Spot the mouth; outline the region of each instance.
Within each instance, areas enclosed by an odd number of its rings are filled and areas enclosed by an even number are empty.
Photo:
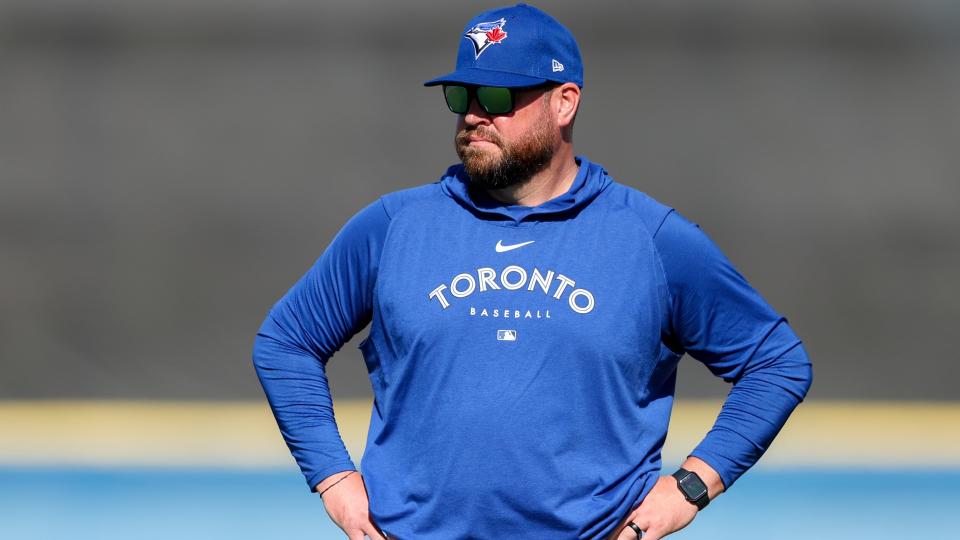
[[[468,146],[483,146],[487,145],[494,146],[498,146],[491,141],[484,139],[468,139]]]
[[[459,142],[462,146],[479,147],[489,145],[499,147],[497,143],[490,139],[476,134],[464,134],[458,138]]]

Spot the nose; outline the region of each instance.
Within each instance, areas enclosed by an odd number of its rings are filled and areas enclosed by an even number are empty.
[[[468,105],[468,109],[464,116],[464,121],[466,125],[473,126],[482,124],[487,125],[491,123],[491,116],[481,107],[480,107],[478,99],[474,96],[472,96]]]

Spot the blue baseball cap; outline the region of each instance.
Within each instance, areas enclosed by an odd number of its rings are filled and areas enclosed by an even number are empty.
[[[450,83],[506,87],[521,87],[534,86],[551,81],[562,83],[571,82],[583,87],[583,70],[580,52],[572,33],[547,13],[527,4],[521,3],[513,6],[484,11],[469,21],[461,35],[455,71],[425,82],[424,87]]]

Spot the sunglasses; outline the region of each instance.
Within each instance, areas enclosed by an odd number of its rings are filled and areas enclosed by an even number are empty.
[[[470,107],[471,100],[475,98],[482,109],[488,114],[498,115],[510,113],[514,108],[517,92],[550,86],[547,84],[529,87],[516,88],[485,86],[451,85],[443,85],[443,91],[447,106],[454,114],[466,114]]]

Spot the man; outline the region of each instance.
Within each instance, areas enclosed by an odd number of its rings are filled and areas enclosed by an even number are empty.
[[[812,369],[799,339],[695,224],[640,192],[616,182],[599,166],[572,152],[572,132],[583,85],[580,53],[570,32],[543,11],[523,4],[482,13],[468,23],[461,36],[456,71],[425,84],[442,86],[447,105],[457,116],[455,145],[462,164],[450,167],[438,182],[385,195],[350,219],[310,271],[275,305],[256,336],[254,365],[283,435],[311,489],[320,493],[329,515],[350,539],[659,539],[686,526],[706,504],[729,486],[760,457],[809,388]],[[674,474],[660,476],[662,448],[673,400],[677,363],[685,352],[703,362],[714,374],[734,384],[715,425]],[[328,358],[369,322],[370,333],[361,345],[375,396],[361,476],[346,453],[335,423],[324,367]]]

